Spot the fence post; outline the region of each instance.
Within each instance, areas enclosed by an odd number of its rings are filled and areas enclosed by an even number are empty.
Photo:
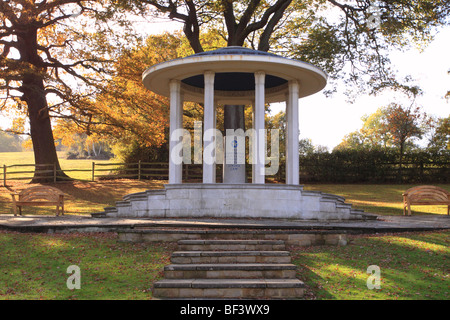
[[[138,163],[138,180],[141,180],[141,160],[139,160]]]
[[[92,181],[95,181],[95,162],[92,162]]]
[[[4,187],[6,187],[6,169],[7,171],[6,166],[4,163],[3,168],[3,177]]]
[[[53,163],[53,171],[54,179],[54,183],[56,183],[56,163]]]

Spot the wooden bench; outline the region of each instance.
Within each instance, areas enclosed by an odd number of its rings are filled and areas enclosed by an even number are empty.
[[[447,216],[450,211],[450,193],[444,189],[434,186],[426,186],[419,186],[411,188],[407,190],[403,193],[403,215],[406,215],[406,208],[408,208],[408,215],[411,215],[411,205],[447,205]]]
[[[17,207],[19,210],[19,214],[22,215],[22,206],[56,206],[56,216],[59,216],[60,212],[64,216],[64,196],[63,192],[56,188],[48,186],[35,186],[23,190],[19,193],[12,193],[13,206],[14,216],[18,215],[17,214]],[[18,197],[16,200],[16,196]]]

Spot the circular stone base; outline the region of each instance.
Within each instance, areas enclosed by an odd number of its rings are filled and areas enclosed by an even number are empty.
[[[200,217],[231,218],[275,218],[313,220],[338,220],[363,219],[364,215],[361,211],[353,210],[350,204],[345,203],[343,198],[338,196],[315,191],[305,191],[301,185],[269,184],[207,184],[199,183],[187,184],[167,184],[163,190],[150,190],[125,196],[123,201],[117,202],[116,207],[106,212],[107,217],[189,217],[193,218]]]

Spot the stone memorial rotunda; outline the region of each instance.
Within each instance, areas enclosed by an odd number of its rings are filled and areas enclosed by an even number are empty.
[[[362,211],[354,209],[341,197],[316,191],[304,191],[299,179],[299,99],[318,92],[326,86],[327,76],[323,71],[311,64],[241,47],[227,47],[161,63],[150,67],[143,74],[144,86],[155,93],[170,98],[170,133],[169,182],[163,189],[146,191],[127,195],[113,207],[105,208],[106,217],[193,218],[205,217],[228,218],[271,218],[313,220],[335,220],[364,219],[365,215]],[[252,106],[254,137],[251,144],[252,178],[250,183],[246,183],[245,164],[229,163],[228,150],[224,153],[223,183],[216,183],[216,164],[219,159],[214,159],[216,136],[209,134],[216,128],[216,109],[224,107]],[[183,137],[176,133],[182,130],[183,104],[186,100],[203,104],[204,114],[202,133],[203,173],[203,183],[183,183],[180,141]],[[265,161],[267,142],[264,133],[264,119],[265,103],[286,102],[286,184],[274,184],[264,183],[267,170]],[[229,138],[227,134],[225,145],[230,141],[236,146],[239,141],[237,134]],[[229,158],[236,159],[236,154]]]

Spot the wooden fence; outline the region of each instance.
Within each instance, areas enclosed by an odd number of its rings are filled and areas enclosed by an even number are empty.
[[[303,158],[300,162],[300,182],[305,183],[450,183],[450,165],[447,161],[428,161],[406,162],[400,167],[398,163],[381,161],[374,165],[366,161],[355,162],[351,164],[333,159],[315,159]],[[55,165],[51,164],[42,165],[28,164],[4,165],[0,177],[5,187],[8,180],[30,180],[34,177],[35,169],[39,166],[39,173],[47,178],[52,177],[54,182],[65,180],[61,172],[70,176],[70,172],[84,172],[84,178],[70,178],[71,180],[94,181],[125,178],[141,180],[145,179],[168,180],[168,162],[156,162],[152,163],[140,161],[136,163],[118,163],[92,162],[91,168],[57,170]],[[202,164],[183,164],[183,181],[202,182]],[[267,176],[266,181],[274,180],[278,182],[285,182],[285,168],[284,163],[280,163],[279,171],[273,176]],[[216,164],[216,182],[222,182],[222,165]],[[251,182],[251,165],[247,165],[247,181]]]
[[[52,177],[54,182],[64,180],[65,176],[61,174],[63,172],[70,176],[71,172],[84,173],[87,178],[74,180],[89,181],[93,181],[105,179],[118,178],[147,179],[151,178],[164,179],[168,179],[168,163],[149,163],[140,161],[136,163],[100,163],[92,162],[91,168],[86,168],[82,169],[78,168],[74,169],[72,168],[68,169],[58,170],[55,164],[23,164],[3,165],[2,171],[0,177],[5,187],[8,180],[29,180],[33,178],[47,178]],[[38,168],[39,175],[35,176],[35,170]],[[188,175],[190,170],[186,167],[185,171]]]
[[[140,161],[136,163],[104,163],[92,162],[91,168],[79,169],[69,169],[57,170],[56,164],[24,164],[4,165],[0,173],[0,178],[3,182],[3,186],[6,186],[8,180],[30,180],[33,178],[52,178],[53,182],[64,181],[66,177],[60,174],[63,172],[68,175],[72,172],[84,172],[87,178],[82,179],[78,178],[70,178],[71,180],[90,181],[94,181],[125,178],[142,180],[143,179],[149,179],[168,180],[168,163],[164,162],[154,162],[152,163]],[[183,179],[193,181],[202,181],[202,164],[183,164]],[[217,179],[221,180],[222,165],[217,165]],[[39,175],[35,176],[35,169],[38,168]]]

